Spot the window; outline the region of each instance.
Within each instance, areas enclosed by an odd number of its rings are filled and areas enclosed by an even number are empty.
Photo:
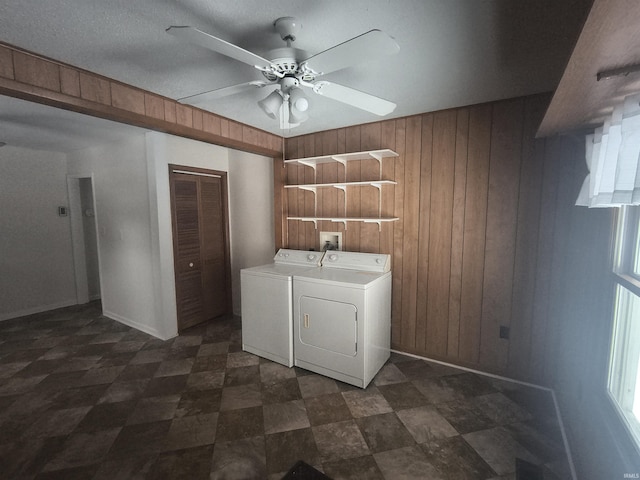
[[[640,449],[640,207],[622,207],[619,214],[614,267],[616,291],[608,387],[609,394]]]

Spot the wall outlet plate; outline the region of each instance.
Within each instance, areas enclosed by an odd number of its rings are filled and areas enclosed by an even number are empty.
[[[500,328],[499,335],[501,339],[509,339],[510,329],[508,326],[500,326]]]
[[[66,217],[68,214],[68,208],[65,206],[58,206],[58,216],[62,217]]]

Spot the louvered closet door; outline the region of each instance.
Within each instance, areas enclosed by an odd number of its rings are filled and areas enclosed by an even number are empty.
[[[178,326],[179,331],[229,312],[230,287],[229,264],[227,242],[225,189],[222,178],[176,173],[170,172],[173,219],[174,251],[174,260],[176,275],[176,291]]]
[[[204,301],[203,307],[206,318],[212,318],[226,313],[229,294],[227,290],[227,278],[225,252],[225,226],[221,179],[209,177],[200,177],[201,252],[202,270],[202,282],[203,290],[208,293],[203,297]]]

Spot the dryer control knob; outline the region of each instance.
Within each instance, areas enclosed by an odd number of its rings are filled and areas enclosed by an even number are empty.
[[[382,259],[378,258],[377,257],[376,262],[377,264],[381,264],[382,263]]]
[[[311,261],[315,259],[316,257],[316,255],[310,254],[307,256],[307,258],[310,262]]]
[[[332,261],[333,261],[337,260],[338,256],[336,254],[333,254],[329,255],[329,260]]]

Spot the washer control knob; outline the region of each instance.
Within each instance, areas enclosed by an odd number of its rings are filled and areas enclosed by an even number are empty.
[[[380,258],[376,258],[376,262],[377,264],[381,264],[382,263],[382,259]]]
[[[337,260],[338,256],[336,254],[333,254],[329,255],[329,260],[332,261],[333,261]]]
[[[316,257],[316,255],[312,254],[308,254],[307,257],[308,260],[311,261],[315,259]]]

